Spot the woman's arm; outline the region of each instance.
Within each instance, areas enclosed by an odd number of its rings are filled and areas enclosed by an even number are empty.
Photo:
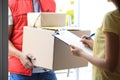
[[[106,71],[110,72],[114,72],[114,71],[116,67],[118,62],[119,50],[119,39],[118,35],[114,34],[116,33],[109,32],[105,32],[105,58],[99,58],[91,56],[86,53],[82,50],[74,46],[71,46],[71,51],[72,51],[74,55],[80,56],[86,59],[94,65]]]

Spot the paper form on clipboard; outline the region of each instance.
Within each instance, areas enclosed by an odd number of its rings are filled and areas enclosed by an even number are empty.
[[[92,51],[92,50],[87,47],[85,47],[82,43],[81,41],[80,43],[81,39],[81,38],[74,34],[69,31],[65,30],[66,31],[57,31],[52,35],[55,37],[67,44],[69,45],[73,45],[78,47],[82,49],[87,53],[91,55]]]

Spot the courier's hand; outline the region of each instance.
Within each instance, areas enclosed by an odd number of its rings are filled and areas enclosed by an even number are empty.
[[[85,45],[84,46],[88,47],[93,50],[93,39],[89,38],[91,39],[86,39],[86,36],[88,35],[84,35],[80,38],[82,38],[81,42]]]
[[[34,59],[34,58],[31,54],[21,53],[19,58],[22,64],[27,68],[33,68],[34,64],[33,66],[32,59]]]
[[[46,68],[41,68],[45,71],[51,70]],[[34,68],[39,68],[36,66],[34,66]]]
[[[77,56],[81,56],[84,52],[83,50],[73,45],[70,45],[70,50],[72,51],[73,55]]]

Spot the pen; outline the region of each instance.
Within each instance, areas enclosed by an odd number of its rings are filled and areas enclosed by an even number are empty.
[[[94,33],[92,34],[91,34],[87,36],[86,35],[86,39],[90,39],[91,37],[95,35],[95,33]]]

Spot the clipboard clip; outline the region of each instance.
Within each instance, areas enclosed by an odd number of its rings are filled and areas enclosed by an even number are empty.
[[[59,33],[61,31],[65,31],[69,30],[65,27],[62,27],[58,29]]]
[[[66,27],[62,27],[60,28],[56,31],[55,32],[54,34],[59,35],[63,33],[63,31],[67,31],[68,29]]]
[[[56,35],[60,35],[59,31],[55,31],[54,35],[55,34]]]

